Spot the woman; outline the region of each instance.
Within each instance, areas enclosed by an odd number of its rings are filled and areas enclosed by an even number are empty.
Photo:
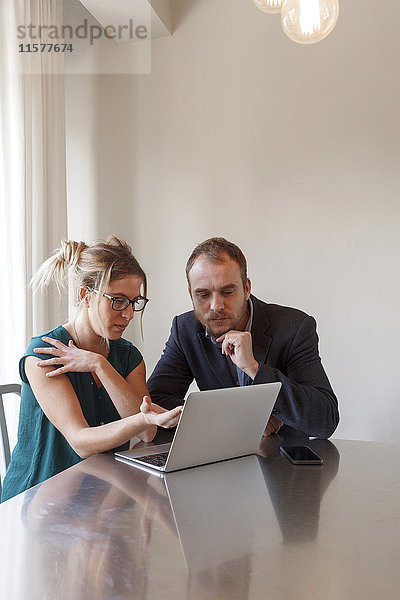
[[[177,425],[182,407],[169,411],[151,403],[146,386],[144,362],[138,349],[121,337],[136,312],[142,312],[147,302],[146,295],[147,287],[146,276],[126,243],[112,236],[109,241],[86,246],[83,242],[64,241],[61,246],[41,267],[32,280],[35,288],[47,287],[54,279],[59,289],[69,275],[78,308],[75,318],[42,336],[32,338],[20,363],[22,386],[18,441],[3,483],[2,497],[3,501],[37,484],[95,453],[116,449],[137,435],[145,441],[152,441],[158,426],[171,427]]]

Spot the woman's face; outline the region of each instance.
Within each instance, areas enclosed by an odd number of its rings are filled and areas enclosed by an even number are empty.
[[[127,308],[121,311],[117,311],[112,308],[112,300],[104,296],[100,297],[99,310],[97,314],[97,302],[96,293],[90,295],[88,312],[90,321],[92,328],[98,335],[102,336],[103,332],[99,320],[99,315],[108,339],[115,340],[120,338],[129,324],[134,315],[132,304],[129,304]],[[131,275],[120,279],[111,281],[106,290],[107,294],[114,297],[133,299],[141,295],[141,290],[142,280],[140,276]]]

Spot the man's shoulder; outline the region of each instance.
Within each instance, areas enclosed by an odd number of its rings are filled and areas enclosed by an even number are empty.
[[[187,330],[199,332],[203,331],[203,327],[196,317],[193,310],[191,310],[174,317],[174,323],[179,330]]]
[[[297,308],[271,303],[267,303],[253,296],[251,296],[253,304],[256,320],[263,319],[271,323],[280,322],[295,323],[299,324],[305,319],[309,317],[307,313]]]
[[[197,319],[193,311],[188,311],[174,317],[172,323],[169,340],[166,345],[173,346],[176,344],[183,349],[185,349],[184,352],[188,352],[190,348],[198,347],[200,334],[204,334],[204,329],[201,324]]]

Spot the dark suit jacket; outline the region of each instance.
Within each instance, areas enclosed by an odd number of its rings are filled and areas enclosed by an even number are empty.
[[[284,424],[281,432],[285,437],[297,433],[326,438],[334,432],[339,421],[338,403],[322,365],[318,350],[318,338],[314,318],[297,309],[264,303],[251,295],[254,310],[251,330],[254,356],[260,366],[252,384],[280,381],[282,386],[273,411]],[[149,391],[153,401],[169,409],[181,404],[190,385],[194,378],[200,390],[204,390],[233,387],[238,384],[231,362],[205,334],[204,328],[196,318],[194,312],[190,311],[174,318],[170,335],[163,353],[148,382]]]

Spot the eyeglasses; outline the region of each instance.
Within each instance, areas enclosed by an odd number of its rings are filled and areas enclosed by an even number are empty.
[[[101,294],[112,301],[112,308],[116,311],[122,311],[126,309],[131,304],[134,312],[138,312],[142,311],[145,307],[149,300],[141,296],[131,299],[124,297],[115,297],[110,295],[106,293]],[[94,293],[99,294],[99,290],[87,286],[87,289]]]

